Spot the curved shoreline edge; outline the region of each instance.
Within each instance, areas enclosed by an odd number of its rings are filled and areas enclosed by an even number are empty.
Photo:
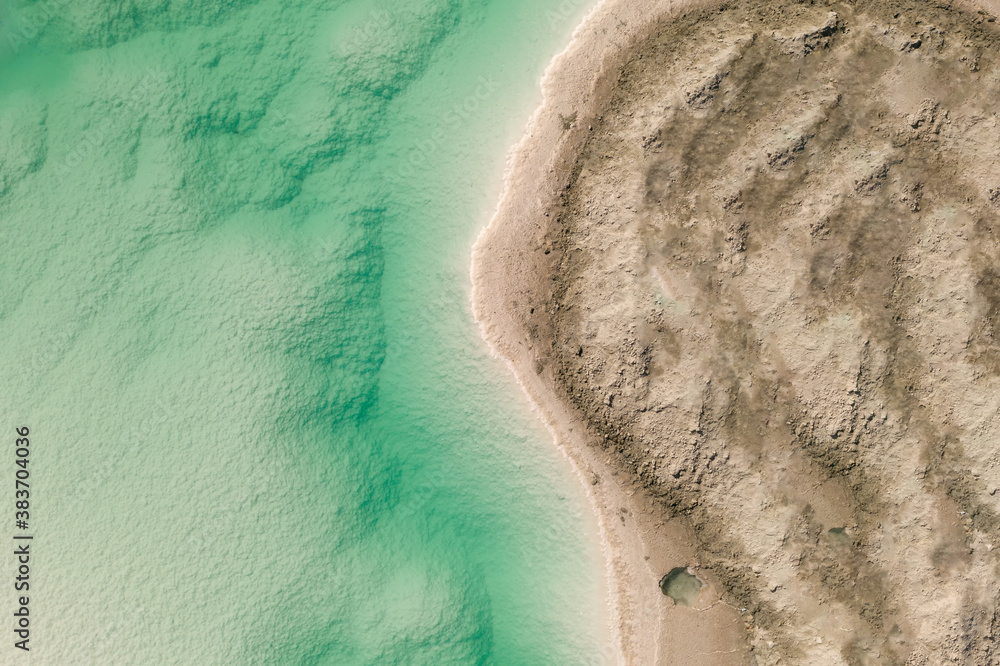
[[[627,664],[663,663],[668,649],[673,659],[716,653],[731,661],[737,652],[746,654],[747,646],[737,610],[721,602],[717,595],[706,595],[708,608],[694,609],[690,613],[718,608],[709,615],[693,616],[672,629],[664,625],[669,602],[656,585],[662,573],[652,567],[695,556],[694,542],[681,524],[666,526],[647,505],[640,488],[589,445],[586,424],[568,410],[545,379],[536,372],[533,344],[518,311],[549,301],[548,273],[543,241],[547,205],[567,186],[571,166],[588,133],[588,125],[615,83],[613,74],[629,54],[629,47],[668,16],[680,10],[710,4],[711,0],[642,0],[630,4],[620,0],[600,0],[576,28],[567,47],[552,59],[541,80],[542,102],[529,119],[524,136],[509,152],[497,210],[474,244],[471,269],[473,315],[492,354],[506,364],[580,480],[596,514],[608,576],[610,612],[617,662]],[[725,628],[739,624],[737,633]]]
[[[544,241],[549,207],[568,183],[576,156],[587,137],[589,124],[614,84],[614,74],[632,53],[630,47],[677,12],[717,4],[718,0],[640,0],[631,4],[620,0],[600,0],[575,30],[568,46],[552,60],[541,79],[542,103],[531,116],[524,135],[508,154],[503,186],[495,214],[476,241],[471,259],[473,315],[493,355],[505,362],[579,478],[596,513],[608,577],[612,628],[619,664],[675,663],[753,663],[748,630],[738,609],[727,605],[719,589],[709,589],[694,611],[672,607],[655,583],[673,562],[697,562],[697,551],[686,525],[677,520],[665,521],[639,485],[590,445],[587,425],[565,405],[536,362],[537,338],[528,330],[527,309],[552,302]],[[955,0],[955,9],[1000,11],[1000,0]]]

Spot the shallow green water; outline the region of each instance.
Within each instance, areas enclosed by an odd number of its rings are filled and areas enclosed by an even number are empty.
[[[578,484],[500,365],[489,358],[469,315],[468,252],[497,199],[504,158],[538,100],[537,79],[584,10],[583,3],[528,0],[370,2],[18,0],[0,6],[0,215],[4,228],[0,278],[0,420],[12,445],[15,424],[32,429],[32,662],[42,664],[589,664],[610,660],[602,564],[594,522]],[[3,642],[0,664],[28,659]],[[10,584],[3,581],[3,612],[14,603]],[[14,561],[6,556],[0,574],[11,581]],[[13,479],[13,454],[0,467]]]

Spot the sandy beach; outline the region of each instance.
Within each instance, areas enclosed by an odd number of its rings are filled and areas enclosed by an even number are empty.
[[[1000,664],[995,638],[1000,628],[1000,506],[1000,204],[1000,55],[994,3],[958,6],[914,2],[802,3],[777,2],[685,3],[604,1],[590,14],[542,79],[544,101],[510,158],[503,198],[473,255],[474,309],[486,340],[511,369],[579,474],[599,516],[612,586],[612,611],[623,664]],[[703,583],[685,606],[660,591],[663,575],[684,569]]]
[[[584,118],[595,113],[608,94],[606,78],[598,73],[618,67],[634,40],[651,29],[665,9],[662,2],[625,3],[606,0],[598,5],[577,29],[570,45],[552,61],[542,81],[544,102],[530,120],[526,135],[511,153],[498,212],[480,238],[473,253],[473,310],[494,353],[506,362],[553,435],[556,445],[569,457],[596,510],[604,542],[611,585],[612,615],[622,663],[663,663],[668,657],[694,664],[735,664],[746,658],[745,625],[739,611],[725,603],[718,589],[705,589],[695,607],[677,606],[659,590],[658,580],[679,562],[694,561],[695,543],[683,521],[668,521],[654,506],[638,480],[618,468],[612,458],[595,451],[587,425],[563,403],[545,378],[535,372],[536,349],[524,336],[524,324],[509,304],[545,303],[551,296],[551,287],[545,283],[549,255],[542,250],[547,229],[547,210],[569,179],[569,167],[586,136]]]

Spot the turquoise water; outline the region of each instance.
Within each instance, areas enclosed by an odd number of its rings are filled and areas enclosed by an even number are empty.
[[[578,483],[500,364],[490,359],[470,317],[468,268],[471,244],[496,204],[506,152],[538,101],[537,79],[585,9],[583,3],[529,0],[372,2],[22,0],[0,5],[0,213],[5,230],[0,268],[0,420],[12,443],[14,425],[30,425],[33,547],[31,656],[2,645],[0,663],[79,664],[596,664],[610,661],[605,587],[595,524]],[[13,579],[13,560],[7,556],[0,577]],[[9,583],[3,583],[4,609],[14,604]],[[0,468],[13,479],[13,454]]]

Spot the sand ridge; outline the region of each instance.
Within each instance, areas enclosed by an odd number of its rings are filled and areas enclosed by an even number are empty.
[[[997,520],[998,348],[994,338],[1000,253],[994,228],[1000,196],[996,118],[998,51],[992,15],[918,3],[823,3],[629,4],[607,0],[593,12],[545,76],[545,103],[513,154],[501,207],[473,253],[474,307],[486,338],[512,369],[591,489],[606,539],[623,660],[629,663],[848,663],[997,663]],[[672,605],[655,584],[675,566],[689,566],[707,584],[692,609]]]

